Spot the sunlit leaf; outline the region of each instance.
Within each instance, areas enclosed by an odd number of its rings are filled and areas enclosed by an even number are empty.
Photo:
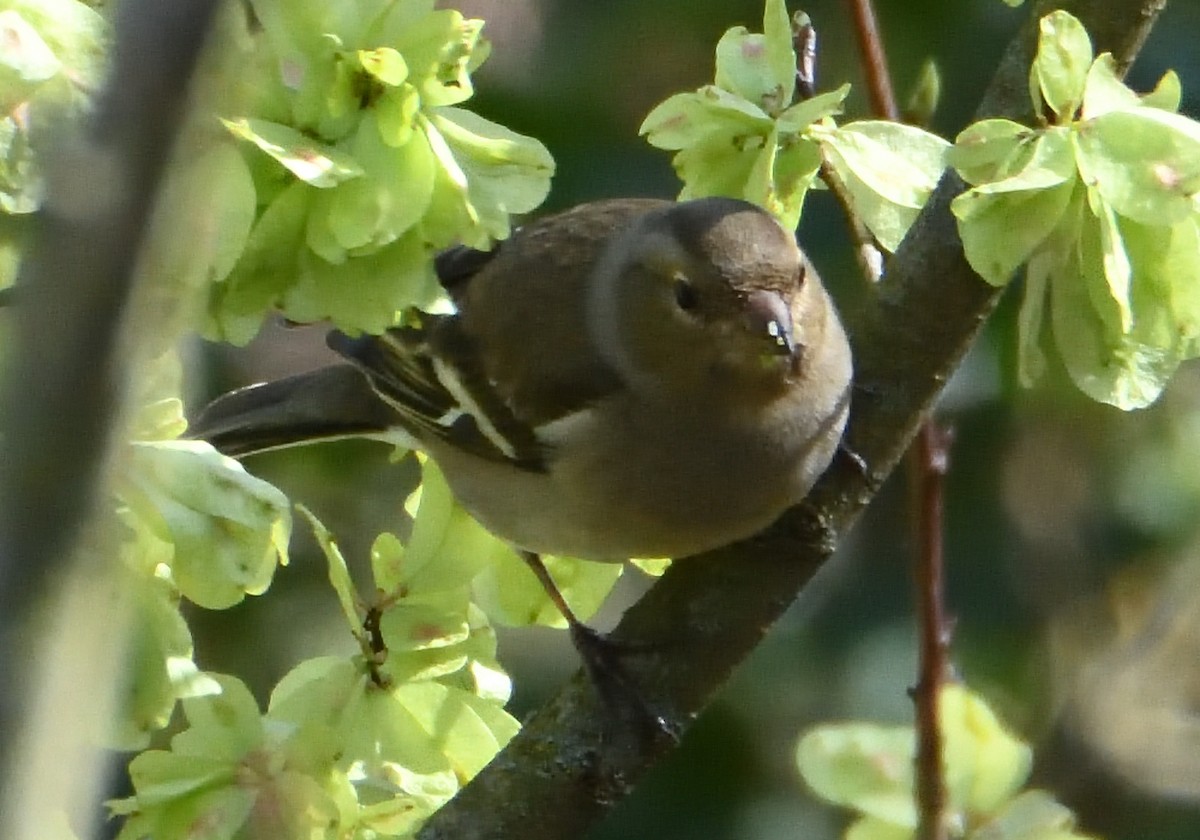
[[[1200,188],[1200,124],[1186,117],[1156,108],[1142,107],[1109,112],[1080,125],[1075,137],[1079,169],[1088,185],[1095,188],[1117,213],[1144,224],[1171,225],[1195,212],[1195,197]]]
[[[1118,75],[1115,60],[1110,53],[1104,53],[1096,58],[1088,72],[1083,97],[1081,116],[1084,120],[1093,118],[1109,112],[1138,106],[1141,102],[1137,94],[1126,86]]]
[[[825,136],[824,142],[829,152],[829,160],[850,191],[856,212],[886,250],[895,251],[936,184],[945,165],[945,154],[950,144],[940,138],[911,126],[881,121],[863,121],[841,127]]]
[[[797,764],[806,783],[824,800],[851,808],[883,822],[911,829],[916,826],[917,817],[912,793],[915,740],[912,727],[885,727],[864,723],[815,727],[801,738],[796,751]]]
[[[497,556],[492,564],[475,580],[475,592],[478,601],[493,620],[515,626],[535,624],[561,628],[566,627],[566,622],[534,575],[514,552],[508,551]],[[581,620],[587,620],[599,607],[622,573],[622,564],[583,561],[546,555],[541,558],[554,579],[559,590]]]
[[[202,442],[177,440],[133,444],[119,492],[162,539],[174,545],[170,568],[181,593],[201,606],[218,609],[238,603],[247,594],[259,594],[269,586],[277,563],[286,563],[291,520],[288,500],[277,488],[245,472],[241,465]]]
[[[223,120],[224,125],[235,136],[250,142],[275,159],[301,180],[319,188],[327,188],[363,175],[363,169],[351,156],[334,148],[317,143],[292,127],[253,118],[243,118],[235,120]]]
[[[944,757],[947,787],[952,801],[959,809],[974,813],[990,813],[1019,789],[1028,776],[1032,763],[1032,752],[1029,746],[1010,734],[987,704],[960,684],[948,684],[941,692],[940,718],[944,740]]]
[[[298,504],[297,509],[309,522],[316,540],[326,557],[328,565],[328,578],[352,632],[361,635],[364,631],[358,597],[345,560],[337,543],[333,536],[308,508]]]
[[[1040,19],[1038,51],[1031,69],[1031,88],[1037,87],[1046,105],[1063,119],[1070,118],[1080,106],[1087,74],[1093,58],[1092,44],[1086,30],[1076,18],[1064,11],[1055,11]]]

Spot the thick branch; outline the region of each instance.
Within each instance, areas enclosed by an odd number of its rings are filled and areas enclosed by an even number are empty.
[[[957,177],[947,175],[893,261],[872,302],[848,319],[856,348],[857,384],[847,444],[870,465],[866,474],[848,458],[838,460],[810,495],[810,501],[752,540],[675,564],[659,583],[628,612],[615,633],[618,638],[658,646],[661,652],[631,657],[628,664],[655,711],[680,730],[686,728],[833,551],[838,537],[845,533],[900,457],[941,389],[992,311],[999,294],[976,277],[965,261],[948,204],[963,188]],[[419,836],[424,840],[478,838],[576,838],[605,813],[671,745],[668,738],[651,744],[613,736],[586,680],[579,674],[536,715],[510,744],[466,789],[433,817]],[[1060,0],[1052,5],[1072,11],[1088,27],[1098,51],[1111,50],[1121,62],[1130,63],[1166,0]],[[1036,18],[1050,6],[1042,3],[1006,54],[977,115],[1029,120],[1027,73],[1035,45]]]

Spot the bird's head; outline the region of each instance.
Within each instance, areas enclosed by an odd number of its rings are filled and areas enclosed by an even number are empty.
[[[591,327],[610,361],[625,378],[662,389],[708,392],[719,389],[760,393],[768,397],[803,372],[806,346],[816,339],[811,331],[821,329],[828,304],[818,278],[792,235],[764,210],[743,201],[721,198],[708,198],[668,206],[649,212],[611,242],[600,264],[593,290]]]

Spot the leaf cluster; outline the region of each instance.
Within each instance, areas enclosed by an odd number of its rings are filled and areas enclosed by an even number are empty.
[[[1200,355],[1200,291],[1193,280],[1200,275],[1200,203],[1200,124],[1179,114],[1180,82],[1170,71],[1152,92],[1139,96],[1121,82],[1112,55],[1094,56],[1089,36],[1075,17],[1060,11],[1042,18],[1038,52],[1028,77],[1031,99],[1044,124],[1034,129],[1001,118],[976,123],[958,135],[949,161],[972,187],[952,203],[966,254],[973,268],[990,284],[1003,285],[1025,264],[1025,291],[1019,319],[1020,378],[1028,385],[1045,369],[1040,340],[1047,325],[1073,382],[1091,398],[1128,410],[1153,403],[1181,361]]]
[[[840,113],[851,85],[795,102],[797,69],[794,33],[805,21],[802,15],[790,20],[783,0],[767,0],[761,35],[737,26],[727,31],[717,45],[715,82],[696,91],[674,95],[653,109],[639,128],[653,146],[674,151],[673,165],[684,185],[679,199],[719,195],[743,198],[771,211],[791,230],[798,225],[807,191],[815,186],[824,166],[845,186],[855,212],[886,251],[894,251],[923,206],[945,166],[946,141],[916,127],[886,121],[860,120],[838,127],[833,117]]]
[[[1074,815],[1044,790],[1022,790],[1032,767],[1032,750],[1008,732],[984,700],[957,683],[944,686],[940,698],[940,724],[944,741],[943,766],[950,801],[946,817],[954,836],[974,840],[1088,840],[1074,830]],[[854,810],[859,816],[845,831],[843,840],[913,840],[918,824],[914,774],[917,735],[912,726],[890,727],[861,722],[817,726],[804,734],[797,745],[796,760],[803,779],[821,799]]]

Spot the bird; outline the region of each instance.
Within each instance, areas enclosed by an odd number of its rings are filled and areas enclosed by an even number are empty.
[[[454,309],[451,314],[408,313],[399,325],[377,336],[331,331],[327,342],[346,362],[231,392],[216,399],[196,417],[189,432],[234,458],[285,446],[346,437],[368,437],[421,449],[438,464],[457,500],[484,526],[518,550],[545,585],[554,587],[538,558],[545,553],[607,562],[697,554],[751,536],[803,499],[837,452],[849,409],[853,371],[850,346],[833,301],[793,234],[765,210],[742,200],[713,197],[680,202],[626,198],[590,202],[525,224],[488,252],[459,246],[439,254],[434,266]],[[588,634],[560,597],[548,589],[578,639]]]

